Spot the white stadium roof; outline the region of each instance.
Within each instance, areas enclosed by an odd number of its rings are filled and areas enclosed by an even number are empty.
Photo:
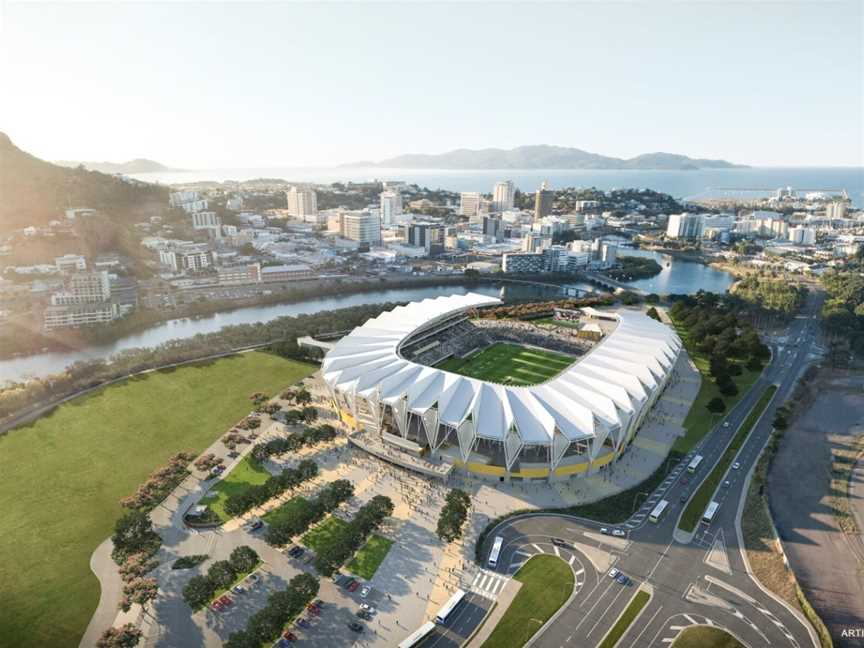
[[[401,429],[407,412],[429,417],[427,425],[436,428],[438,421],[459,430],[460,442],[465,421],[471,421],[469,436],[501,441],[509,457],[525,445],[567,446],[568,442],[591,439],[596,453],[610,433],[617,446],[621,433],[634,413],[640,412],[671,370],[682,346],[673,329],[637,312],[603,313],[618,318],[617,327],[603,340],[551,380],[532,386],[507,386],[474,379],[406,360],[399,353],[400,344],[413,335],[467,309],[501,303],[499,299],[471,293],[421,300],[380,314],[341,339],[323,359],[322,370],[326,384],[353,405],[358,395],[376,408],[383,403],[392,406]],[[429,444],[436,446],[433,432]]]

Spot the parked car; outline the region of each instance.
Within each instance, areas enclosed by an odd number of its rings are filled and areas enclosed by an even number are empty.
[[[371,620],[372,616],[369,612],[362,610],[357,610],[356,615],[356,616],[365,620]]]
[[[356,591],[360,586],[360,583],[357,581],[352,581],[347,587],[348,590],[352,592]]]
[[[600,529],[600,533],[604,535],[610,535],[610,531],[609,529],[605,527],[601,527]]]
[[[613,568],[608,572],[608,576],[611,578],[616,578],[620,573],[620,572],[617,568]]]
[[[360,597],[366,599],[371,592],[372,590],[372,587],[368,585],[364,585],[360,591]]]
[[[351,621],[353,622],[348,623],[348,627],[353,631],[359,633],[363,631],[363,625],[355,621]]]
[[[299,618],[296,623],[301,627],[306,628],[312,627],[308,620],[304,618]]]
[[[552,544],[556,546],[563,547],[569,547],[569,543],[563,539],[555,537],[553,537],[552,540]]]
[[[296,637],[293,633],[288,630],[286,630],[281,637],[289,641],[296,641]]]
[[[355,584],[356,580],[352,577],[344,577],[344,579],[341,583],[342,587],[349,589],[351,585]]]
[[[295,546],[290,549],[288,553],[294,558],[298,558],[304,554],[305,550],[303,547]]]
[[[228,453],[228,457],[234,459],[235,459],[240,456],[238,455],[241,453],[237,452],[239,451],[233,450]]]
[[[253,573],[247,577],[249,581],[253,582],[253,583],[258,581],[259,580],[259,576],[257,574]]]
[[[612,530],[612,535],[616,537],[626,537],[626,532],[621,529],[616,528]]]
[[[244,594],[247,590],[240,585],[235,585],[231,590],[237,594]]]
[[[373,615],[374,615],[377,611],[375,607],[370,605],[367,603],[361,603],[360,608],[362,610],[364,610],[368,612]]]
[[[620,584],[623,585],[627,585],[630,583],[630,579],[624,574],[623,573],[619,573],[615,580]]]

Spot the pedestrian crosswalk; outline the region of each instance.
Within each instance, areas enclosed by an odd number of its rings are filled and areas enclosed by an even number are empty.
[[[481,569],[476,575],[470,588],[473,592],[490,599],[495,600],[501,592],[509,579],[509,577],[483,569]]]

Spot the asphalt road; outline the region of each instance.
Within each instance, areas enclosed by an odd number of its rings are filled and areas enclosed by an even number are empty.
[[[589,572],[582,591],[532,645],[546,647],[595,647],[621,614],[641,583],[647,583],[654,590],[649,602],[621,640],[620,646],[644,647],[668,645],[680,631],[690,625],[707,624],[726,628],[752,648],[767,646],[813,647],[814,638],[806,621],[760,588],[747,572],[739,548],[736,520],[747,476],[770,435],[774,409],[788,397],[799,374],[803,371],[817,334],[818,300],[812,298],[806,309],[806,317],[795,318],[779,338],[770,340],[774,356],[756,384],[697,447],[622,528],[628,531],[627,544],[623,548],[619,539],[596,534],[601,524],[592,521],[553,515],[529,516],[507,521],[490,535],[484,548],[487,555],[495,536],[502,535],[505,541],[498,570],[506,574],[529,555],[554,551],[550,541],[553,536],[592,547],[592,553],[608,556],[614,567],[633,579],[631,585],[621,585],[593,566],[582,551],[574,549]],[[691,542],[684,544],[672,538],[682,508],[681,493],[692,494],[700,481],[707,476],[763,391],[771,384],[778,385],[777,393],[738,453],[739,468],[729,470],[714,499],[721,503],[712,525],[700,524]],[[647,513],[662,496],[670,502],[666,515],[656,524],[647,520]],[[683,469],[697,451],[705,458],[695,476]]]

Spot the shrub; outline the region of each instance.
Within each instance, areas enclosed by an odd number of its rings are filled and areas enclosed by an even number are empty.
[[[190,608],[195,610],[207,604],[210,600],[217,589],[213,582],[207,576],[199,575],[195,575],[187,584],[183,589],[183,598]]]
[[[213,563],[208,570],[207,577],[213,585],[215,589],[225,589],[231,586],[237,576],[234,566],[227,560],[221,560]]]
[[[229,560],[236,573],[249,573],[260,561],[259,556],[255,550],[248,546],[244,545],[236,548],[231,552]]]
[[[176,570],[193,568],[207,560],[209,556],[206,554],[201,554],[197,555],[183,556],[174,561],[171,569]]]
[[[725,402],[718,397],[714,397],[707,405],[707,409],[714,413],[722,413],[726,408]]]

